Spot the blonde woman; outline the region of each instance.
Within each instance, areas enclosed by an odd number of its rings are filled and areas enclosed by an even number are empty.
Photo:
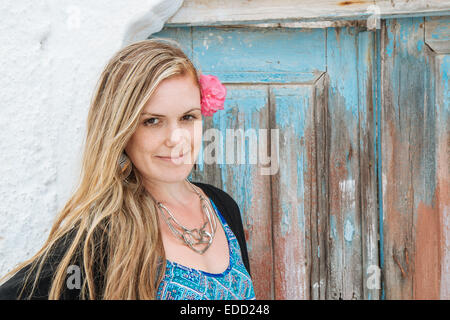
[[[0,292],[0,299],[255,299],[240,212],[236,202],[225,192],[211,185],[186,180],[199,154],[202,137],[202,115],[210,116],[222,106],[226,90],[214,76],[199,75],[192,63],[177,45],[167,40],[156,39],[137,42],[122,49],[110,60],[100,77],[88,114],[86,139],[79,185],[76,190],[58,215],[45,244],[36,254],[3,277]]]

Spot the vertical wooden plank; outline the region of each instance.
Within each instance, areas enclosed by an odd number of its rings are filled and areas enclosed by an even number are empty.
[[[441,263],[440,270],[440,299],[446,300],[450,300],[450,178],[449,172],[450,156],[450,114],[449,110],[450,98],[449,79],[448,75],[450,68],[450,55],[438,55],[436,58],[436,147],[436,156],[437,180],[436,195],[437,209],[439,214],[440,232],[440,239],[439,239]]]
[[[252,275],[257,299],[273,299],[273,269],[271,211],[271,198],[270,175],[262,175],[260,169],[264,167],[259,157],[259,148],[263,148],[268,156],[272,156],[266,143],[271,141],[270,135],[262,142],[262,135],[268,133],[259,129],[268,129],[268,90],[266,85],[233,85],[227,84],[227,97],[223,111],[217,112],[214,117],[207,120],[204,135],[205,141],[202,156],[205,160],[208,154],[214,155],[218,149],[213,153],[214,141],[218,140],[221,147],[217,157],[218,162],[211,164],[200,164],[195,176],[213,184],[230,194],[237,203],[241,212],[249,255]],[[205,134],[212,128],[218,129],[214,135]]]
[[[311,198],[311,187],[307,185],[308,175],[314,174],[315,168],[310,161],[314,160],[308,147],[314,146],[314,123],[312,103],[312,87],[305,85],[271,85],[270,90],[270,119],[271,127],[279,130],[280,144],[280,167],[279,174],[272,176],[272,203],[274,246],[275,299],[310,299],[310,283],[307,258],[311,256],[310,247],[310,227],[309,214],[311,209],[306,200]]]
[[[416,59],[408,62],[408,56],[417,57],[417,52],[413,49],[409,53],[408,48],[413,48],[421,36],[414,28],[410,19],[387,20],[382,30],[382,113],[381,117],[382,135],[382,162],[384,245],[385,281],[385,293],[387,299],[412,299],[412,292],[411,259],[413,259],[413,201],[412,171],[420,168],[413,168],[411,161],[411,147],[415,147],[415,132],[411,132],[411,128],[418,128],[410,124],[415,113],[419,107],[422,93],[415,94],[411,89],[418,87],[417,83],[423,81],[423,77],[417,81],[413,80],[417,77],[422,77],[420,68],[414,63]],[[410,81],[414,81],[416,85],[409,85]]]
[[[330,258],[327,299],[360,299],[362,295],[362,276],[361,263],[362,259],[360,210],[359,147],[359,127],[357,61],[357,43],[356,38],[357,28],[342,28],[328,29],[327,38],[327,69],[330,78],[329,99],[329,105],[331,136],[329,172],[330,194],[330,229],[329,250]]]
[[[378,242],[379,238],[378,233],[378,225],[376,168],[374,156],[375,140],[374,106],[376,105],[376,98],[375,94],[376,84],[376,78],[375,33],[366,31],[364,32],[359,32],[357,36],[358,46],[358,85],[359,91],[358,95],[359,115],[359,157],[360,179],[360,202],[361,218],[362,240],[362,270],[363,294],[362,298],[366,300],[379,300],[381,291],[379,260],[378,256],[379,252]]]
[[[428,46],[424,46],[423,51],[424,71],[423,86],[424,93],[422,115],[423,120],[418,125],[423,127],[419,132],[423,145],[419,161],[420,171],[419,180],[413,182],[419,183],[413,186],[414,190],[414,199],[418,199],[414,206],[414,228],[413,230],[415,238],[413,278],[413,299],[439,299],[440,265],[440,227],[439,214],[436,204],[437,179],[436,172],[436,117],[435,94],[436,89],[435,76],[435,54],[430,50]]]
[[[322,234],[320,233],[321,227],[321,212],[319,212],[319,204],[318,185],[320,181],[318,178],[317,153],[317,149],[321,147],[317,145],[317,131],[321,129],[316,126],[316,109],[322,105],[317,106],[322,101],[321,97],[325,89],[323,85],[323,76],[313,84],[310,89],[310,100],[305,113],[306,116],[304,120],[306,124],[304,132],[304,137],[300,138],[300,144],[304,146],[304,168],[303,173],[304,189],[303,197],[304,201],[304,212],[305,246],[306,260],[305,258],[306,274],[310,276],[307,290],[309,291],[309,299],[316,300],[320,298],[321,289],[325,287],[323,280],[321,285],[321,252]]]
[[[317,181],[310,187],[311,207],[311,217],[310,221],[311,227],[311,261],[310,265],[311,283],[311,299],[318,300],[316,299],[325,300],[327,296],[327,281],[329,266],[329,250],[328,246],[329,232],[329,167],[330,129],[329,125],[328,100],[328,93],[329,81],[328,76],[325,72],[314,85],[314,101],[313,105],[314,123],[314,131],[315,141],[310,142],[316,145],[312,148],[315,153],[315,160],[311,154],[312,159],[308,163],[315,164],[316,172],[309,171],[310,179],[312,182]],[[318,204],[313,206],[315,200]]]
[[[382,126],[383,196],[386,299],[435,299],[439,297],[440,260],[440,221],[436,203],[437,182],[436,175],[436,121],[434,67],[434,59],[429,57],[431,53],[424,44],[424,18],[388,19],[382,30],[382,50],[383,54],[382,67]]]
[[[449,167],[450,161],[449,157],[450,153],[450,118],[449,111],[450,95],[448,75],[450,68],[450,16],[445,16],[441,17],[425,17],[425,41],[429,48],[427,56],[434,58],[434,67],[431,74],[431,89],[435,84],[436,130],[436,191],[434,200],[439,218],[439,231],[438,244],[431,242],[432,246],[439,246],[439,250],[438,254],[440,265],[438,272],[439,290],[439,298],[446,300],[450,299],[450,206]],[[429,252],[435,253],[434,249]],[[431,257],[431,261],[436,260]]]

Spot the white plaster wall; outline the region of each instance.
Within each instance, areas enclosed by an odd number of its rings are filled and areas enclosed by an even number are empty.
[[[0,93],[0,268],[0,277],[20,262],[30,257],[43,245],[55,217],[73,191],[78,178],[86,119],[90,100],[97,80],[108,59],[121,48],[124,38],[132,33],[138,38],[150,34],[151,23],[142,24],[143,18],[149,20],[149,8],[160,2],[156,0],[95,0],[1,0],[0,5],[0,56],[1,60]],[[179,6],[183,1],[175,1]]]

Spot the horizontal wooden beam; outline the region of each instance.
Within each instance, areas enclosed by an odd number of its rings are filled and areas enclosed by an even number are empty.
[[[301,27],[327,27],[331,21],[342,20],[358,20],[379,17],[380,19],[406,17],[446,15],[450,14],[450,0],[350,0],[346,1],[342,0],[261,0],[255,1],[225,0],[185,0],[178,12],[167,21],[166,25],[172,26],[183,25],[199,26],[204,25],[225,25],[269,23],[302,23]]]

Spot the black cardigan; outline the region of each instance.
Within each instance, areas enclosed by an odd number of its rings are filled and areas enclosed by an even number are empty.
[[[235,235],[239,243],[244,265],[250,274],[250,269],[247,249],[239,207],[232,197],[222,190],[211,185],[198,182],[191,182],[201,188],[206,195],[212,200],[228,224]],[[44,300],[48,299],[48,295],[51,284],[53,274],[59,262],[63,257],[67,243],[63,239],[55,250],[55,254],[51,255],[45,262],[35,289],[30,299],[36,299]],[[9,279],[4,284],[0,286],[0,300],[13,300],[17,299],[25,281],[26,272],[29,270],[29,266],[25,266]],[[62,292],[61,299],[80,299],[80,289],[69,289],[65,287]],[[35,270],[27,283],[25,290],[20,298],[24,299],[28,297],[33,282]]]

